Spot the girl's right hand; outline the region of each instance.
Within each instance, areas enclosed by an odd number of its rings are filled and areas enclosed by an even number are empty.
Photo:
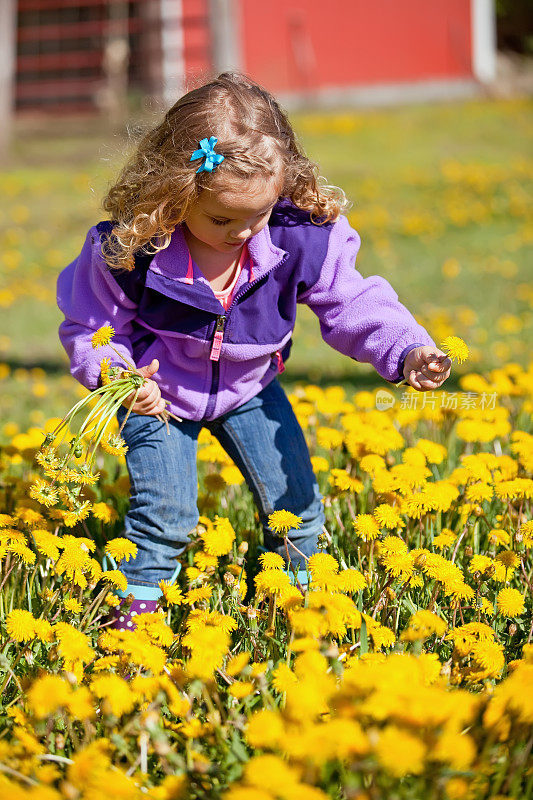
[[[135,403],[132,408],[132,412],[143,415],[156,415],[163,412],[166,407],[166,403],[162,398],[158,384],[149,378],[159,369],[159,363],[157,359],[154,359],[151,364],[144,367],[139,368],[138,372],[147,379],[140,390]],[[135,395],[133,391],[122,403],[128,409]]]

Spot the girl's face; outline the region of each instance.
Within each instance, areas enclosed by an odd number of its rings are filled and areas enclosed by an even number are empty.
[[[272,210],[279,197],[281,182],[278,177],[267,178],[258,177],[250,180],[235,180],[230,187],[202,191],[197,201],[184,221],[190,233],[200,242],[221,253],[230,253],[239,249],[245,241],[263,229],[267,224]]]

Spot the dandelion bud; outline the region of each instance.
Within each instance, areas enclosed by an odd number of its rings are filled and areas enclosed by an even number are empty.
[[[247,616],[249,620],[255,620],[257,616],[257,611],[255,607],[251,606],[250,605],[247,609]]]
[[[474,510],[474,514],[477,516],[481,516],[483,514],[483,510],[481,506],[477,505],[476,505],[473,510]]]
[[[249,548],[248,542],[244,541],[243,541],[239,544],[238,549],[238,553],[241,555],[245,555],[247,552]]]
[[[492,563],[491,565],[489,565],[485,571],[485,574],[487,578],[490,578],[494,575],[495,571],[495,567]]]
[[[229,572],[225,572],[224,575],[224,582],[228,587],[232,587],[235,582],[235,576],[233,575]]]
[[[24,652],[24,657],[26,661],[29,666],[32,666],[34,662],[34,655],[32,651],[28,649],[27,648]]]
[[[396,599],[396,592],[390,587],[389,586],[386,590],[386,595],[388,600],[393,601]]]
[[[518,629],[516,624],[514,623],[510,623],[508,631],[510,636],[514,636],[517,632]]]
[[[371,573],[367,570],[366,569],[363,573],[363,575],[368,585],[369,584],[371,583]]]
[[[47,433],[44,440],[43,444],[41,445],[41,449],[45,447],[49,446],[53,443],[54,439],[54,434],[52,433]]]
[[[60,733],[56,733],[55,738],[55,745],[56,749],[60,749],[60,750],[64,749],[65,745],[65,739],[64,735]]]
[[[518,531],[515,535],[515,542],[517,543],[521,543],[523,540],[523,535],[521,531]]]
[[[422,553],[418,555],[414,561],[414,565],[418,568],[420,569],[426,562],[427,558],[426,554]]]
[[[470,558],[473,554],[473,550],[472,546],[466,546],[464,551],[466,556]]]

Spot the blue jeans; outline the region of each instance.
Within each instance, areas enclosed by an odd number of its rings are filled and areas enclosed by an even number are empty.
[[[137,557],[121,565],[130,585],[156,586],[161,579],[168,580],[175,570],[176,561],[189,541],[188,535],[198,523],[197,492],[197,438],[202,427],[207,427],[240,469],[255,500],[263,527],[265,548],[287,557],[283,541],[268,528],[268,515],[277,509],[291,511],[302,518],[302,527],[289,533],[289,538],[306,557],[317,551],[317,539],[325,520],[320,494],[303,433],[282,387],[275,378],[264,390],[242,406],[212,421],[169,421],[170,436],[165,425],[154,416],[130,414],[122,433],[129,449],[126,458],[131,484],[130,508],[125,520],[125,536],[138,546]],[[306,568],[303,560],[289,542],[289,556],[296,569]],[[120,425],[126,414],[126,408],[121,407],[117,415]]]

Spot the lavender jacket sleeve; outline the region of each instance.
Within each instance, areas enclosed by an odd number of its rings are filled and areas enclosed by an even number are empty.
[[[385,278],[377,276],[363,278],[354,266],[360,243],[360,236],[349,224],[345,217],[340,217],[331,230],[327,253],[318,279],[315,284],[299,296],[298,300],[308,305],[319,318],[323,338],[330,346],[360,362],[370,363],[384,379],[393,382],[403,379],[403,362],[408,352],[416,346],[425,345],[436,346],[427,331],[417,322],[407,308],[399,302],[397,294]]]
[[[94,332],[103,325],[112,325],[115,330],[113,345],[132,362],[132,349],[129,337],[131,330],[131,321],[136,313],[136,305],[126,296],[112,276],[101,254],[100,236],[96,228],[90,228],[80,255],[60,273],[57,284],[57,303],[66,318],[59,328],[59,337],[70,359],[71,373],[82,385],[91,390],[97,388],[100,375],[100,365],[103,357],[108,357],[114,365],[126,366],[109,346],[93,349],[91,339]]]

